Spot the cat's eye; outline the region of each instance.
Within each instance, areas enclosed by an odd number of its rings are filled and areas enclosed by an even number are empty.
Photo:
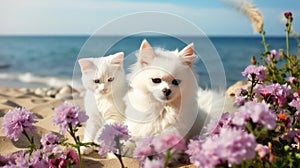
[[[114,77],[110,77],[108,80],[108,82],[112,82],[114,79]]]
[[[99,79],[95,79],[94,82],[95,83],[100,83],[100,80]]]
[[[161,79],[159,78],[152,78],[152,82],[155,83],[161,83]]]
[[[178,79],[174,79],[172,82],[172,84],[178,86],[181,82],[182,81]]]

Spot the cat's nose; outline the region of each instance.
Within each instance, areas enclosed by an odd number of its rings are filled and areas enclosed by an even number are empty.
[[[169,96],[171,93],[171,89],[164,88],[162,91],[165,96]]]
[[[101,92],[102,94],[106,94],[108,91],[108,89],[106,88],[102,89]]]

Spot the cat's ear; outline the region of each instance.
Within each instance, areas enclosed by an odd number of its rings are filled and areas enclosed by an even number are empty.
[[[94,68],[94,65],[91,59],[85,58],[81,58],[83,59],[79,59],[78,62],[80,66],[81,70],[82,74],[83,73]]]
[[[117,53],[113,55],[112,54],[111,64],[115,65],[122,66],[124,58],[124,53],[123,52],[119,52]]]
[[[153,48],[151,46],[145,38],[142,42],[139,50],[138,61],[142,66],[146,66],[154,59],[155,55]]]
[[[194,55],[194,44],[192,43],[188,45],[179,52],[179,55],[183,62],[190,66],[192,66],[195,56]]]

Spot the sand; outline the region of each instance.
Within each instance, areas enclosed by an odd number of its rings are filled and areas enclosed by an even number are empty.
[[[2,125],[3,116],[11,109],[15,107],[24,107],[29,110],[33,112],[36,116],[38,122],[36,123],[37,129],[34,135],[35,142],[39,142],[40,139],[43,134],[50,132],[58,133],[59,131],[57,126],[53,125],[52,121],[54,114],[53,109],[58,105],[66,101],[75,103],[83,107],[82,94],[73,90],[68,86],[58,89],[52,89],[54,88],[46,89],[38,88],[34,89],[20,88],[14,88],[0,87],[0,125]],[[29,144],[23,136],[17,141],[15,142],[7,138],[3,132],[1,126],[0,133],[0,155],[8,155],[14,152],[19,151],[25,148]],[[86,156],[83,156],[84,167],[95,168],[103,167],[108,168],[116,168],[120,167],[119,162],[115,159],[106,159],[100,158],[96,151]],[[124,162],[127,168],[138,168],[138,162],[131,158],[124,158]],[[83,129],[79,129],[79,136],[82,137]],[[182,166],[186,168],[190,168],[194,166]]]

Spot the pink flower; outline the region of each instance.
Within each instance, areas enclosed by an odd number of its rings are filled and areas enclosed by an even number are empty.
[[[247,66],[245,70],[242,73],[243,76],[248,76],[248,78],[250,81],[255,80],[263,81],[265,79],[266,75],[266,67],[262,66],[263,65],[258,66],[252,65],[248,65],[250,66]]]
[[[239,106],[244,105],[244,104],[247,100],[247,96],[248,92],[246,89],[240,88],[241,89],[237,90],[235,98],[235,105]]]
[[[142,139],[136,143],[137,145],[133,155],[134,157],[135,158],[139,160],[141,166],[143,166],[147,167],[146,162],[156,165],[161,162],[160,160],[164,161],[163,158],[165,158],[168,151],[168,157],[172,157],[172,156],[177,153],[182,152],[187,149],[186,148],[185,142],[182,137],[178,134],[174,133],[169,133],[167,134],[155,137],[149,137]],[[151,158],[151,160],[148,159]]]
[[[233,127],[233,125],[231,121],[233,116],[230,113],[226,112],[225,114],[224,112],[219,120],[212,120],[208,123],[206,127],[205,126],[206,131],[205,135],[212,136],[216,135],[220,133],[221,128],[226,127]]]
[[[258,143],[255,149],[255,150],[258,154],[261,160],[262,159],[270,152],[270,148],[269,150],[268,146],[263,145],[259,144]]]
[[[289,131],[283,138],[284,139],[290,143],[294,143],[298,144],[300,141],[300,130],[296,129],[293,129]]]
[[[252,134],[248,134],[248,133],[240,129],[230,128],[224,128],[226,127],[220,129],[220,134],[213,136],[208,137],[204,140],[192,140],[188,146],[188,150],[186,152],[190,157],[190,161],[194,164],[199,167],[208,168],[212,168],[217,166],[223,163],[223,164],[227,162],[230,164],[240,164],[243,160],[252,159],[255,157],[255,151],[256,143],[255,138]]]
[[[156,154],[153,143],[153,137],[147,137],[143,139],[142,139],[137,142],[136,143],[136,147],[133,153],[133,157],[137,159],[140,163],[142,166],[143,164],[147,158],[147,157],[152,156]]]
[[[87,121],[88,117],[84,112],[80,110],[80,107],[74,104],[68,103],[64,103],[59,106],[55,108],[55,116],[53,120],[54,124],[59,125],[61,134],[65,134],[66,129],[69,128],[70,125],[72,128],[73,129],[78,126],[82,123],[86,121]]]
[[[204,162],[206,164],[209,162],[205,161],[209,156],[205,157],[204,157],[202,149],[202,142],[199,140],[190,140],[189,144],[188,145],[188,150],[187,148],[186,152],[189,156],[190,162],[194,164],[198,167],[200,167],[200,164],[203,167],[213,167],[219,163],[218,159],[214,160],[212,159],[208,161],[212,161],[214,162],[210,165],[212,166],[205,165],[207,166],[203,166]]]
[[[252,159],[255,157],[255,153],[256,141],[254,135],[248,133],[240,129],[222,129],[218,138],[214,139],[216,149],[219,153],[218,155],[223,159],[221,160],[228,160],[228,162],[234,164],[238,164],[242,162],[243,160]],[[202,146],[206,147],[205,145]]]
[[[295,84],[297,81],[298,80],[294,77],[288,77],[288,79],[287,79],[291,84]]]
[[[32,124],[36,122],[35,118],[32,112],[29,111],[24,108],[15,108],[13,109],[8,111],[8,113],[4,116],[2,126],[4,128],[2,128],[5,134],[8,138],[13,140],[16,141],[20,138],[21,134],[25,131],[33,132],[36,128],[36,127]]]
[[[170,134],[165,134],[161,136],[154,139],[153,141],[154,147],[156,152],[161,153],[161,152],[164,153],[168,150],[171,150],[172,152],[172,153],[176,151],[182,151],[186,149],[185,142],[182,137],[178,134],[172,133],[168,133]]]
[[[44,135],[43,135],[40,141],[44,151],[47,152],[52,152],[53,148],[56,147],[59,142],[59,137],[56,135],[52,133],[48,133]]]
[[[278,61],[280,59],[280,55],[278,54],[276,50],[271,50],[269,54],[267,56],[267,61],[270,62],[271,60]]]
[[[271,130],[275,129],[276,125],[276,115],[269,107],[266,103],[262,102],[263,103],[247,102],[244,106],[240,107],[234,115],[232,122],[232,123],[240,126],[244,126],[246,123],[247,122],[251,120],[251,121],[255,123],[259,123],[263,125],[268,129]]]
[[[279,107],[281,107],[286,103],[292,100],[293,96],[293,92],[291,88],[289,86],[285,85],[281,85],[277,83],[276,84],[262,85],[259,86],[256,92],[257,95],[261,95],[267,103],[269,103],[275,105],[279,105]]]
[[[76,152],[72,149],[68,149],[65,151],[58,150],[57,152],[53,152],[55,155],[55,157],[50,159],[49,162],[49,168],[64,168],[72,166],[70,165],[74,165],[78,164],[78,156]]]
[[[300,99],[298,98],[293,100],[291,100],[293,101],[289,103],[289,106],[296,108],[297,111],[296,111],[294,115],[296,120],[296,121],[300,121]]]
[[[295,100],[291,100],[293,101],[289,103],[289,106],[294,107],[295,107],[297,111],[300,111],[300,99],[293,99]]]
[[[115,123],[113,124],[108,124],[104,125],[104,127],[98,139],[101,142],[99,152],[100,155],[104,155],[109,152],[111,152],[120,154],[122,153],[119,153],[123,144],[122,142],[124,142],[130,139],[130,136],[128,132],[128,128],[127,126],[120,123]]]
[[[36,168],[48,167],[48,162],[47,160],[48,158],[44,156],[42,152],[40,150],[36,150],[38,151],[33,152],[31,156],[30,157],[30,162],[31,166],[29,167]]]

